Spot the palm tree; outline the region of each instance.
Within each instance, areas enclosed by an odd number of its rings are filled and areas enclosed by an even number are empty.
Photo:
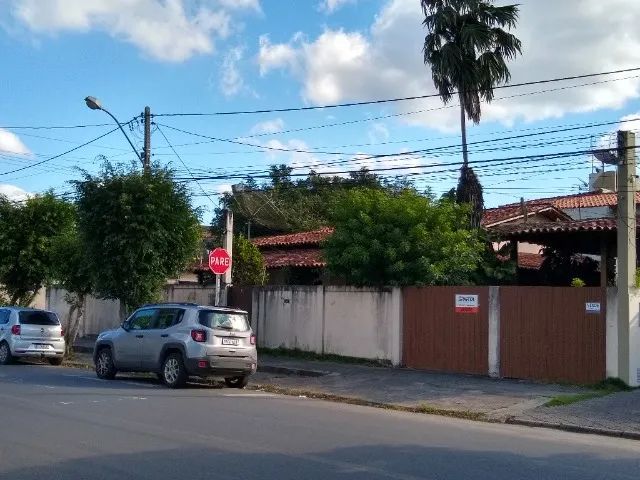
[[[509,82],[510,73],[505,61],[515,58],[521,51],[521,41],[507,30],[516,26],[519,10],[517,5],[496,7],[491,0],[420,0],[425,17],[423,23],[428,31],[423,46],[424,63],[431,67],[434,84],[446,105],[457,93],[460,105],[463,163],[457,195],[457,200],[472,204],[475,214],[471,224],[478,227],[483,207],[481,187],[478,194],[478,185],[466,188],[464,179],[477,179],[469,166],[466,133],[466,117],[476,124],[480,122],[482,101],[490,102],[494,97],[494,86]]]

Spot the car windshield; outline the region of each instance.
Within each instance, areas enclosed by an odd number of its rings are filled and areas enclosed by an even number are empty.
[[[54,313],[42,311],[19,311],[19,318],[20,324],[25,325],[55,326],[60,325],[60,323],[57,317]]]
[[[223,329],[243,332],[249,330],[249,325],[246,314],[240,313],[223,312],[211,310],[201,310],[199,313],[199,323],[204,326],[216,329]]]

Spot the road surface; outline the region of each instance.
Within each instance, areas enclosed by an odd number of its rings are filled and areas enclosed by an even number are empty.
[[[359,479],[375,480],[452,479],[580,479],[638,479],[640,475],[640,442],[514,426],[477,423],[443,417],[409,414],[257,392],[198,386],[172,392],[154,381],[132,378],[101,382],[89,371],[34,365],[19,364],[0,368],[0,480],[115,479],[179,479],[294,479],[298,480]]]

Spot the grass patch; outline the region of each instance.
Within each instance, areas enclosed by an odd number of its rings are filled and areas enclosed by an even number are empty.
[[[304,351],[299,349],[289,349],[281,348],[259,348],[257,353],[277,357],[283,357],[314,361],[320,361],[353,364],[381,367],[392,367],[391,361],[379,359],[369,359],[356,357],[342,356],[334,354],[320,354],[313,352]]]
[[[604,396],[612,392],[605,392],[593,392],[577,394],[561,395],[554,397],[543,405],[546,407],[554,407],[567,405],[590,399],[599,397]]]
[[[629,391],[634,390],[630,387],[622,380],[618,378],[612,378],[610,377],[605,380],[594,385],[588,387],[599,391],[606,391],[611,393],[621,391]]]

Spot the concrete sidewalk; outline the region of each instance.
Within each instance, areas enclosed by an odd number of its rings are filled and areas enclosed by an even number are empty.
[[[332,362],[306,360],[287,357],[259,355],[259,372],[253,377],[251,384],[257,387],[302,395],[325,396],[329,398],[351,400],[365,403],[457,415],[487,420],[623,436],[640,439],[640,390],[617,393],[560,407],[544,407],[545,403],[555,396],[589,393],[589,389],[571,386],[535,383],[528,381],[489,378],[480,376],[450,374]],[[93,351],[93,340],[78,343],[79,361],[91,363],[88,353]]]

